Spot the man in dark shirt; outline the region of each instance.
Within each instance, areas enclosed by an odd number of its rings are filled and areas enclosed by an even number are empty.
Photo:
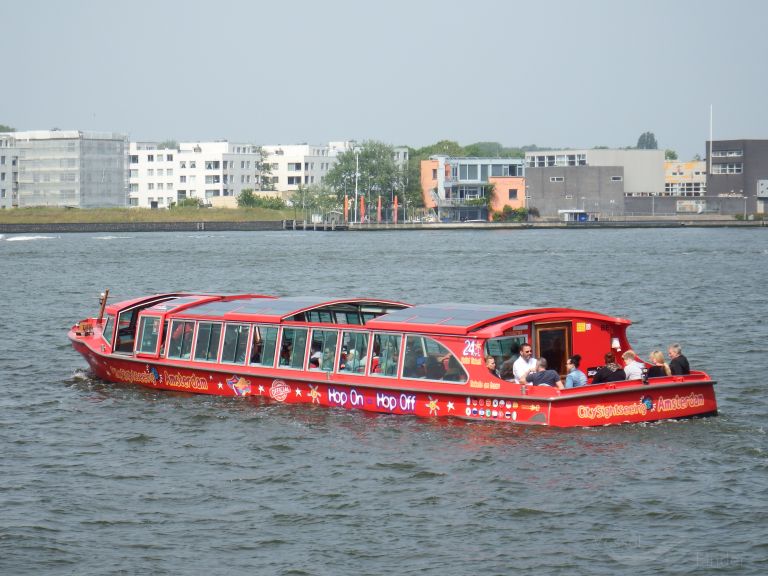
[[[557,387],[559,390],[564,388],[559,375],[556,371],[547,369],[547,361],[543,356],[537,360],[536,369],[526,373],[524,380],[533,385],[544,385]]]
[[[682,354],[682,350],[680,345],[676,343],[673,344],[668,347],[668,354],[670,358],[670,362],[669,364],[672,375],[685,375],[690,374],[690,367],[687,358]]]

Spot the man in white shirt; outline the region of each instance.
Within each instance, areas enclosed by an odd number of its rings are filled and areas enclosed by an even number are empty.
[[[627,350],[622,356],[625,362],[624,369],[627,380],[632,380],[641,379],[644,366],[643,364],[637,361],[637,357],[633,350]]]
[[[511,364],[511,359],[504,362],[500,371],[501,377],[506,380],[513,380],[517,383],[521,383],[521,379],[529,370],[535,370],[537,364],[536,359],[532,357],[532,348],[529,344],[525,343],[521,346],[519,357]]]

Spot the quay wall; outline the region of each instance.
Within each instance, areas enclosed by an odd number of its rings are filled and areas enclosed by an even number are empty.
[[[690,218],[682,219],[650,219],[638,218],[634,219],[578,223],[570,222],[537,220],[533,222],[517,223],[460,222],[452,223],[374,223],[338,225],[308,224],[304,227],[303,222],[285,221],[260,221],[238,222],[216,221],[194,222],[124,222],[102,223],[0,223],[0,234],[49,233],[91,233],[104,232],[109,233],[231,231],[276,231],[280,230],[313,231],[346,231],[363,232],[405,230],[455,230],[542,229],[570,229],[651,228],[691,227],[768,227],[768,220],[705,219]]]

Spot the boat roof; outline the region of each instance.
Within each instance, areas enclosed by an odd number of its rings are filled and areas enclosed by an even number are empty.
[[[489,337],[495,336],[516,325],[532,321],[551,320],[569,318],[575,318],[629,325],[628,320],[588,311],[565,308],[518,308],[502,305],[483,305],[464,303],[441,303],[435,304],[418,305],[405,309],[390,312],[367,322],[368,328],[420,332],[435,332],[448,334],[467,335],[471,333],[476,336]]]
[[[358,298],[344,299],[331,299],[319,296],[297,296],[279,297],[255,294],[224,295],[177,293],[137,299],[115,304],[111,308],[123,309],[142,301],[157,300],[145,312],[177,317],[229,321],[243,321],[273,323],[303,319],[302,314],[313,310],[339,311],[352,310],[373,312],[376,316],[365,322],[366,328],[407,332],[421,332],[488,337],[496,336],[513,327],[535,321],[573,319],[629,325],[629,320],[588,311],[567,308],[521,307],[464,303],[443,303],[412,305],[396,301]]]

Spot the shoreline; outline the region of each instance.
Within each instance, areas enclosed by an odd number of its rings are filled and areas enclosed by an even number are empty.
[[[374,223],[339,225],[307,224],[306,229],[302,222],[286,221],[210,221],[152,222],[62,223],[0,223],[0,234],[49,233],[130,232],[202,232],[235,231],[308,231],[363,232],[417,230],[500,230],[553,229],[574,230],[597,229],[656,228],[698,227],[709,228],[741,228],[768,227],[765,220],[668,219],[664,220],[632,220],[589,222],[550,222],[544,221],[520,223],[461,222],[451,223]]]

